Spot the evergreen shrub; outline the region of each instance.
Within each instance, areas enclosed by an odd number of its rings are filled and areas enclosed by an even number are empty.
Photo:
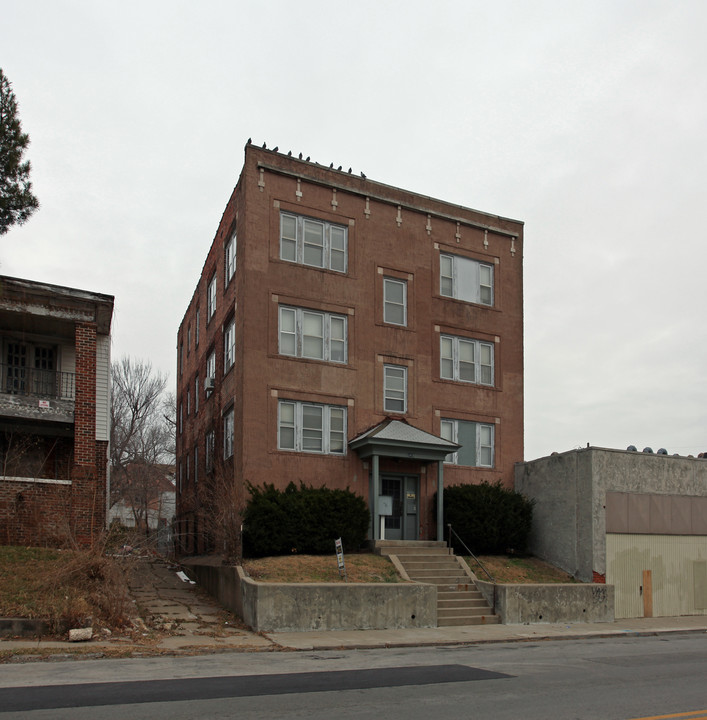
[[[296,553],[320,555],[334,553],[334,540],[341,537],[344,549],[351,551],[359,549],[366,538],[370,520],[369,510],[364,499],[349,490],[332,489],[325,487],[315,488],[301,483],[298,488],[292,481],[284,491],[277,490],[272,484],[266,484],[262,487],[248,486],[251,496],[244,513],[243,547],[246,557],[259,557]]]
[[[470,484],[453,486],[444,489],[444,517],[445,529],[448,523],[475,555],[491,554],[522,554],[526,552],[531,527],[534,501],[525,498],[522,494],[503,486],[500,480],[493,484],[486,482],[475,485]],[[466,553],[462,545],[453,537],[454,550],[458,554]]]

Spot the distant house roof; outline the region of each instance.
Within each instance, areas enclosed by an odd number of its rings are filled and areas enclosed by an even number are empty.
[[[365,431],[349,442],[349,447],[356,452],[362,458],[374,455],[404,458],[411,458],[432,461],[443,461],[446,455],[459,449],[460,445],[419,429],[400,419],[386,418],[383,422]]]

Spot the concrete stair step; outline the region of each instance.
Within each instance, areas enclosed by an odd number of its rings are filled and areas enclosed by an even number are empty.
[[[447,609],[480,608],[484,608],[488,610],[488,605],[483,597],[478,598],[456,599],[438,599],[438,610]]]
[[[473,608],[438,608],[438,618],[459,617],[463,616],[472,617],[477,617],[491,615],[490,609],[487,607],[477,607]]]
[[[439,589],[452,591],[457,590],[458,587],[464,583],[464,579],[445,575],[430,575],[432,576],[414,577],[410,576],[412,580],[423,583],[437,585]]]
[[[469,625],[500,624],[500,618],[495,615],[489,614],[484,616],[464,616],[448,617],[440,619],[438,617],[438,627],[444,627]]]
[[[470,600],[484,599],[480,591],[476,590],[460,591],[442,591],[438,590],[437,597],[438,595],[438,601],[455,600],[461,600],[465,601]]]
[[[460,567],[455,558],[450,558],[446,556],[438,559],[424,559],[416,556],[415,560],[409,560],[407,557],[400,560],[406,569],[432,569],[444,567],[445,568],[453,568],[459,571]]]

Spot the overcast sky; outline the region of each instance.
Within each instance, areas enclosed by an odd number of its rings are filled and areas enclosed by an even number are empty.
[[[707,5],[703,0],[555,1],[514,0],[318,2],[0,0],[0,65],[14,86],[24,130],[31,135],[32,181],[42,209],[26,224],[0,237],[0,273],[115,295],[113,355],[149,359],[174,382],[176,332],[242,164],[246,139],[365,172],[370,179],[525,222],[525,459],[587,445],[621,448],[631,444],[685,454],[707,451],[707,320],[706,311],[707,243],[702,222],[707,206]]]

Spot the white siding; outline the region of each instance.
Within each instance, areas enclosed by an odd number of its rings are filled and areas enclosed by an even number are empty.
[[[644,570],[650,570],[653,590],[653,616],[707,615],[707,588],[705,584],[705,566],[707,562],[707,537],[699,536],[617,534],[606,534],[606,553],[607,565],[606,582],[615,586],[615,618],[643,617],[643,599],[641,592]]]
[[[97,335],[96,342],[96,440],[108,441],[110,437],[110,407],[111,395],[110,372],[110,336],[102,335]]]

